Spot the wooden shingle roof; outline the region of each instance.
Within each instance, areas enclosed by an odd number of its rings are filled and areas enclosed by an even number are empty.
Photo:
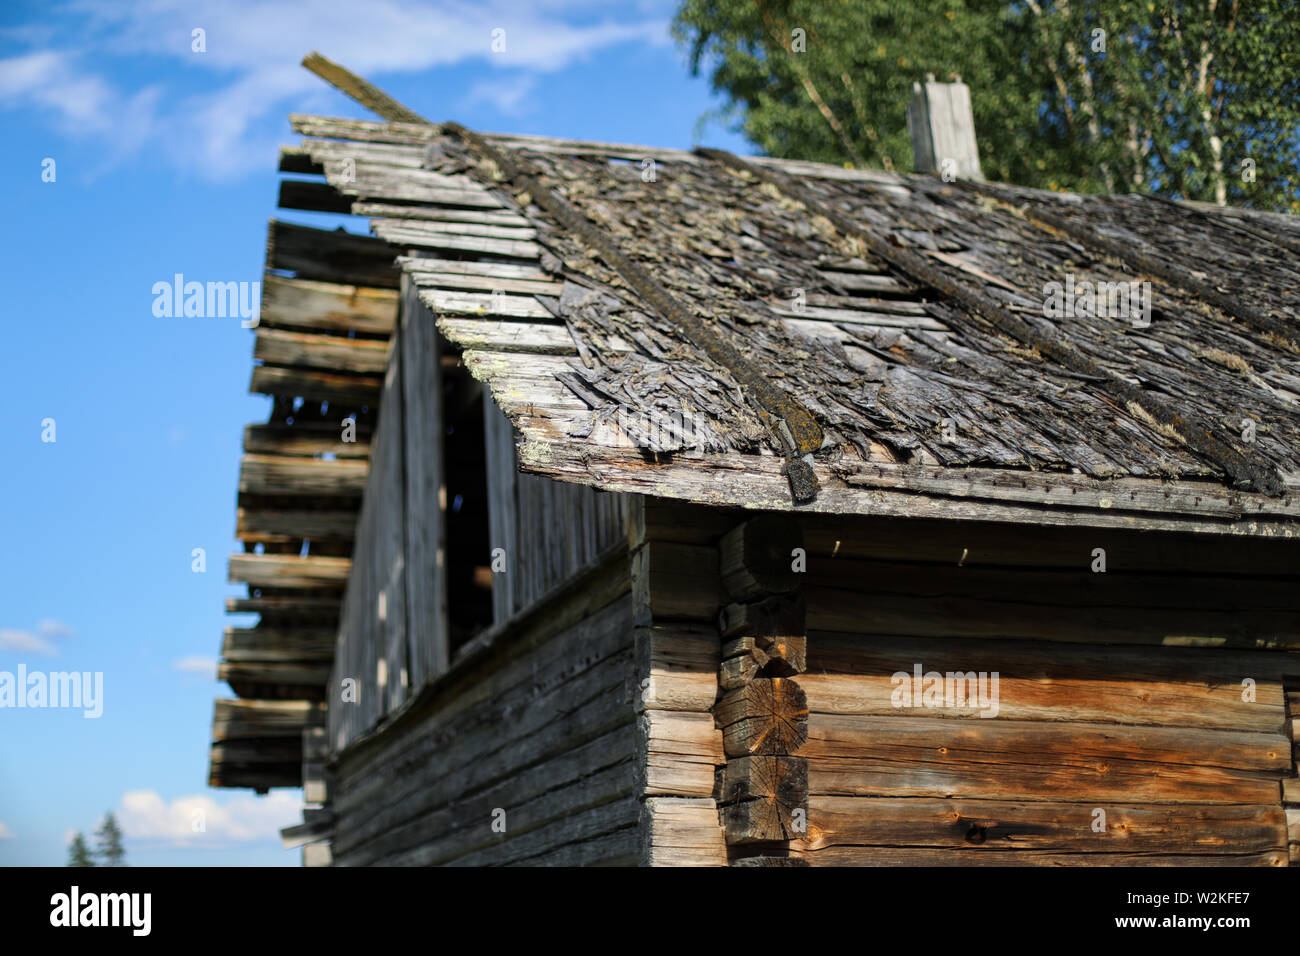
[[[314,172],[401,255],[398,263],[519,431],[523,468],[608,489],[751,507],[1292,533],[1300,474],[1300,310],[1296,261],[1300,227],[1284,216],[1217,213],[1140,197],[1083,197],[775,160],[513,136],[477,136],[457,127],[293,116],[294,130],[309,137],[286,155]],[[1150,282],[1150,324],[1090,315],[1044,317],[1045,288],[1066,283]],[[821,441],[811,449],[789,443],[759,388],[769,388],[815,419]],[[818,492],[802,501],[786,475],[799,459],[812,466]],[[591,224],[595,238],[551,207],[556,200]],[[670,304],[664,307],[636,280],[647,273]],[[737,364],[707,347],[715,338],[744,358]]]

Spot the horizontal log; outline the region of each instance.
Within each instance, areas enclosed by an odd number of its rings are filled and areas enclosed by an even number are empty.
[[[369,470],[369,462],[350,459],[325,460],[280,456],[245,454],[241,461],[241,469],[238,489],[242,493],[265,495],[282,495],[341,498],[356,498],[363,495]]]
[[[720,580],[718,570],[718,551],[714,548],[663,542],[648,542],[633,555],[633,575],[634,601],[656,620],[679,618],[714,622],[720,603]]]
[[[255,343],[254,358],[271,364],[303,366],[327,370],[368,373],[381,373],[385,370],[389,345],[381,340],[352,338],[314,333],[302,333],[269,328],[259,328]]]
[[[337,618],[340,608],[341,597],[321,597],[263,596],[265,597],[225,598],[225,609],[227,613],[257,613],[267,617],[291,617],[315,620],[322,618]]]
[[[902,848],[833,846],[819,851],[791,850],[793,857],[810,866],[887,867],[1003,867],[1018,866],[1085,867],[1264,867],[1288,866],[1288,854],[1282,850],[1250,854],[1138,854],[1123,852],[1101,853],[1082,851],[1075,852],[998,850],[987,852],[976,849],[956,851],[945,848]]]
[[[726,866],[727,858],[723,831],[719,823],[716,805],[711,798],[651,797],[644,800],[639,827],[641,836],[641,863],[650,866]]]
[[[872,637],[815,631],[810,638],[809,667],[800,681],[814,713],[977,718],[981,710],[972,699],[976,687],[961,679],[966,704],[949,706],[940,683],[936,700],[916,700],[912,693],[916,665],[926,674],[979,675],[998,675],[996,716],[1003,719],[1156,725],[1278,732],[1284,727],[1285,713],[1281,679],[1290,658],[1271,652],[1235,651],[1195,648],[1150,648],[1023,641],[981,641],[959,638]]]
[[[397,313],[397,294],[388,289],[284,277],[268,273],[263,276],[263,292],[259,327],[298,328],[345,333],[349,331],[374,335],[391,335]]]
[[[329,540],[350,541],[354,539],[358,515],[357,510],[343,510],[329,511],[319,510],[303,511],[251,508],[238,508],[237,514],[236,537],[246,541],[264,540],[277,537],[321,541]]]
[[[291,425],[277,424],[259,424],[245,426],[243,445],[244,451],[255,454],[313,457],[331,455],[337,458],[369,459],[371,428],[360,423],[354,424],[351,430],[354,441],[344,441],[344,424],[341,419],[338,424],[297,422]]]
[[[294,272],[298,279],[383,289],[397,289],[399,282],[399,274],[393,263],[397,251],[382,240],[341,230],[327,230],[272,220],[269,227],[266,265],[268,269]]]
[[[213,766],[232,765],[283,764],[301,761],[301,740],[294,738],[280,738],[271,737],[257,740],[239,740],[216,743],[211,747],[210,761]]]
[[[227,682],[237,691],[240,684],[309,686],[315,688],[323,688],[330,678],[330,664],[259,662],[236,662],[222,661],[218,668],[218,679]],[[301,741],[297,740],[293,743],[300,753]]]
[[[809,792],[822,795],[917,797],[961,797],[995,799],[1116,801],[1124,803],[1277,803],[1279,779],[1290,765],[1289,748],[1282,735],[1211,730],[995,720],[950,720],[922,717],[878,717],[812,714],[808,720],[808,743],[799,753],[809,759]]]
[[[218,699],[215,703],[212,731],[213,740],[223,740],[235,738],[280,736],[300,740],[304,729],[310,726],[323,725],[325,714],[324,705],[305,701],[271,701]]]
[[[1300,564],[1300,538],[1251,539],[1185,534],[1155,534],[1115,529],[1048,527],[971,521],[958,524],[927,519],[806,515],[804,519],[806,545],[811,563],[823,558],[935,563],[972,568],[995,566],[1045,570],[1055,567],[1090,572],[1096,547],[1105,550],[1108,576],[1147,572],[1214,574],[1221,576],[1295,576]],[[672,509],[661,505],[665,521],[673,520]]]
[[[227,627],[224,633],[222,658],[227,661],[239,663],[268,662],[333,662],[335,647],[335,630],[331,628],[296,628],[265,626],[250,628]]]
[[[237,554],[230,556],[228,580],[232,582],[243,582],[255,587],[262,586],[281,588],[303,588],[342,587],[346,585],[352,561],[347,558],[269,554]]]
[[[641,739],[638,745],[637,755],[643,779],[638,791],[645,795],[686,796],[711,796],[714,788],[715,768],[724,762],[721,733],[715,728],[711,714],[670,711],[646,710],[639,719]]]
[[[1281,808],[1259,805],[1185,804],[1162,806],[1093,806],[1087,803],[953,799],[939,800],[812,796],[808,802],[808,836],[792,844],[791,850],[817,850],[830,846],[938,847],[962,854],[997,854],[1007,850],[1147,854],[1247,855],[1286,850],[1286,824]],[[1094,811],[1104,810],[1104,819]]]
[[[717,698],[717,676],[719,661],[719,646],[716,633],[712,628],[681,623],[638,628],[636,632],[637,673],[642,675],[638,708],[709,713]]]
[[[265,365],[254,366],[249,392],[325,402],[348,409],[377,406],[383,378],[375,375],[347,375]]]

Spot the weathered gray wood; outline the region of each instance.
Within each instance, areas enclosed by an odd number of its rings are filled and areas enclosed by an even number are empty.
[[[397,313],[397,300],[395,292],[387,289],[283,277],[268,273],[263,276],[263,294],[259,325],[280,328],[300,328],[342,332],[353,331],[384,335],[391,333]]]
[[[346,582],[351,563],[349,558],[271,554],[236,554],[230,556],[228,580],[232,582],[243,582],[253,586],[265,586],[281,588],[305,588],[340,587]]]
[[[392,262],[397,251],[382,240],[341,230],[325,230],[272,220],[269,228],[266,261],[267,268],[294,272],[298,280],[310,280],[328,283],[373,287],[377,289],[397,289],[399,274]]]
[[[239,484],[239,492],[260,495],[287,495],[336,498],[358,497],[363,493],[369,468],[368,462],[351,459],[330,460],[283,456],[246,454],[242,457]]]
[[[310,401],[327,402],[349,410],[378,403],[381,381],[376,375],[344,375],[312,370],[261,365],[254,367],[249,392],[299,398]]]
[[[433,317],[420,302],[409,279],[403,279],[400,350],[404,419],[405,497],[404,501],[406,590],[408,642],[406,654],[410,664],[410,686],[414,688],[449,668],[450,656],[446,606],[447,596],[443,557],[445,550],[443,468],[442,380],[439,373],[439,345]]]
[[[370,428],[359,423],[352,428],[354,441],[343,441],[344,426],[341,420],[337,423],[296,423],[292,425],[246,425],[244,433],[244,451],[255,454],[290,455],[309,457],[328,455],[338,458],[368,459],[370,452]]]
[[[291,332],[277,329],[259,327],[253,357],[271,364],[303,366],[331,370],[370,373],[382,372],[386,364],[387,342],[316,334]]]
[[[937,83],[932,76],[928,82],[914,84],[907,112],[909,131],[915,158],[914,171],[918,173],[937,173],[960,178],[982,180],[968,86],[959,81],[950,83]]]

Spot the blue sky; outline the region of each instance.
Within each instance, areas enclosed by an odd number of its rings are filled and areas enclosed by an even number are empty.
[[[110,808],[126,828],[128,861],[141,865],[298,865],[298,852],[280,850],[276,831],[298,818],[302,793],[288,790],[265,796],[206,788],[207,741],[214,697],[231,695],[213,676],[225,616],[226,556],[234,550],[235,492],[243,424],[266,419],[270,400],[248,394],[253,334],[236,319],[153,317],[151,286],[179,272],[199,281],[257,281],[263,262],[267,218],[319,222],[311,213],[276,212],[276,146],[295,142],[285,116],[296,111],[371,118],[298,65],[303,54],[316,49],[378,83],[416,112],[486,130],[686,147],[699,143],[750,152],[735,134],[696,123],[715,104],[704,79],[693,79],[667,33],[675,3],[493,2],[234,0],[211,4],[148,0],[26,3],[7,0],[0,10],[0,172],[3,181],[6,347],[0,350],[0,534],[0,670],[103,672],[103,716],[87,720],[80,710],[0,708],[0,864],[61,865],[70,831],[90,831]],[[193,548],[206,550],[207,573],[191,571]],[[489,49],[495,28],[505,29],[506,51]],[[195,28],[205,30],[205,53],[191,50]],[[195,811],[206,816],[206,832],[192,832]],[[54,182],[42,181],[46,159],[54,160]]]

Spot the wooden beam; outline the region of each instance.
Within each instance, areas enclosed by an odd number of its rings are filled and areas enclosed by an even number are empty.
[[[370,456],[371,427],[358,423],[354,424],[354,441],[343,441],[344,426],[342,420],[337,423],[296,422],[292,425],[278,424],[258,424],[245,426],[243,446],[246,453],[271,455],[314,457],[328,454],[337,458],[366,459]]]
[[[382,240],[341,230],[325,230],[273,220],[270,225],[266,261],[267,268],[294,272],[299,279],[322,281],[331,283],[393,289],[398,287],[399,274],[393,262],[398,250]]]
[[[396,294],[388,289],[284,277],[268,273],[263,276],[263,294],[259,326],[318,330],[345,333],[351,332],[386,336],[392,333],[397,311]]]
[[[280,181],[277,205],[281,208],[342,214],[351,214],[353,201],[351,197],[345,196],[328,183],[284,179]],[[323,174],[325,169],[310,163]]]
[[[369,462],[350,459],[315,459],[281,456],[245,454],[242,459],[238,490],[242,493],[262,495],[284,495],[339,498],[359,498],[364,494],[369,467]]]
[[[300,369],[263,365],[254,367],[249,392],[327,402],[340,405],[347,409],[377,405],[382,383],[382,377],[370,375],[346,375]]]
[[[258,328],[253,358],[272,364],[302,366],[335,371],[369,373],[381,373],[385,368],[388,343],[382,340],[360,339],[314,333],[304,333],[266,328]]]
[[[228,581],[243,582],[253,586],[266,586],[280,588],[314,588],[343,587],[346,583],[352,560],[346,558],[268,554],[236,554],[230,556]]]
[[[221,656],[226,661],[238,663],[269,662],[332,662],[334,657],[335,628],[281,627],[259,625],[251,628],[226,627]]]

